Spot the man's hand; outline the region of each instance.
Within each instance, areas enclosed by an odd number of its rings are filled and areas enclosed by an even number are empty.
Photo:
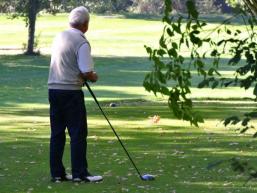
[[[91,76],[91,80],[90,78],[91,82],[96,82],[98,80],[98,76],[96,72],[91,72],[93,73],[88,76]]]
[[[98,76],[96,72],[92,71],[91,72],[81,73],[80,72],[79,77],[83,79],[84,81],[88,81],[95,82],[98,80]]]

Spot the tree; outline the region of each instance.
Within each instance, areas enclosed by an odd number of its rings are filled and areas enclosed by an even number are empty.
[[[158,14],[162,13],[164,6],[164,2],[159,0],[143,0],[145,1],[139,0],[133,0],[133,3],[132,7],[133,7],[135,12],[139,13],[148,14]]]
[[[29,55],[33,55],[37,53],[34,52],[35,38],[35,33],[36,21],[38,13],[43,10],[46,10],[47,12],[56,13],[58,6],[61,2],[58,0],[54,0],[50,1],[46,0],[11,0],[13,1],[6,0],[2,0],[0,5],[6,9],[11,14],[12,18],[22,17],[25,21],[28,28],[28,37],[27,46],[25,54]]]
[[[256,85],[253,94],[257,97],[257,69],[257,58],[253,57],[257,55],[257,40],[257,35],[254,29],[257,21],[254,17],[241,10],[229,19],[236,17],[243,17],[248,34],[248,37],[240,36],[243,33],[239,30],[231,30],[226,25],[230,20],[225,20],[222,25],[215,29],[207,35],[205,33],[205,28],[208,28],[207,22],[198,18],[199,14],[193,0],[188,0],[186,4],[188,12],[188,16],[179,15],[179,17],[171,17],[172,5],[171,0],[165,0],[165,14],[163,18],[165,25],[162,35],[159,42],[159,49],[152,49],[151,47],[145,46],[150,59],[154,63],[152,72],[146,75],[144,82],[144,86],[146,90],[151,91],[155,94],[159,93],[169,96],[168,103],[174,114],[177,118],[189,121],[192,124],[197,126],[199,122],[203,122],[203,118],[199,113],[194,111],[193,103],[189,95],[191,93],[192,79],[191,69],[197,70],[199,76],[203,76],[203,80],[198,85],[199,88],[208,87],[215,88],[219,86],[226,87],[233,85],[237,85],[248,90],[252,85]],[[234,80],[224,78],[218,70],[221,58],[226,55],[232,56],[227,65],[238,65],[243,58],[246,57],[246,65],[238,67],[235,72]],[[225,124],[241,122],[244,127],[243,132],[249,128],[247,124],[251,118],[257,117],[257,111],[246,114],[244,120],[234,116],[226,119]],[[190,54],[189,62],[184,56],[185,48]],[[205,61],[208,56],[211,58],[212,62],[211,66]],[[214,40],[210,39],[211,34],[222,39]],[[221,33],[226,33],[227,37],[217,35]],[[201,50],[211,50],[204,52]],[[249,30],[247,26],[250,26]]]
[[[220,9],[222,13],[233,13],[233,9],[232,7],[237,5],[237,0],[227,0],[229,1],[225,0],[214,0],[214,2],[215,6],[216,6]]]
[[[36,19],[37,14],[39,10],[39,1],[37,0],[29,0],[28,3],[28,12],[27,16],[28,20],[28,41],[26,54],[30,55],[33,54],[34,54],[34,42]]]
[[[149,55],[149,59],[153,62],[153,67],[151,72],[147,74],[143,83],[146,90],[154,93],[155,95],[159,93],[168,96],[168,105],[176,117],[187,121],[196,126],[203,121],[202,116],[194,110],[192,101],[189,95],[191,93],[192,81],[192,70],[196,70],[202,79],[198,84],[198,88],[209,87],[213,89],[220,87],[239,86],[245,89],[253,88],[253,95],[257,101],[257,34],[255,28],[257,24],[257,20],[255,16],[257,12],[257,1],[253,0],[245,0],[240,2],[243,7],[230,18],[225,20],[221,24],[206,35],[205,31],[208,29],[208,23],[202,19],[199,19],[199,14],[193,0],[188,0],[186,4],[188,16],[179,15],[178,17],[171,17],[171,0],[165,0],[165,13],[163,19],[165,26],[159,42],[159,49],[154,49],[145,45],[146,50]],[[225,126],[232,124],[240,127],[240,133],[244,133],[250,129],[255,129],[255,125],[251,124],[251,120],[257,118],[257,108],[239,116],[232,116],[225,118],[223,122]],[[218,165],[226,161],[230,161],[234,171],[248,174],[250,179],[257,178],[257,170],[246,162],[234,158],[227,160],[220,160],[216,163],[209,165],[210,168]],[[234,78],[229,78],[223,77],[219,70],[221,59],[225,56],[231,56],[226,65],[235,67]],[[231,29],[227,24],[236,17],[242,18],[246,29],[246,35],[239,29]],[[188,61],[184,56],[185,48],[190,53],[190,57]],[[210,36],[221,37],[216,39],[209,38]],[[252,135],[257,138],[257,131]],[[206,61],[207,56],[211,61]]]
[[[25,54],[31,55],[38,54],[34,52],[35,40],[36,21],[38,13],[43,10],[50,13],[54,14],[63,11],[67,12],[71,10],[75,7],[81,5],[88,6],[91,11],[101,12],[101,13],[109,11],[112,12],[117,12],[122,10],[126,10],[128,6],[132,5],[132,0],[74,0],[29,0],[0,0],[0,10],[5,12],[9,12],[13,18],[22,17],[25,21],[28,28],[28,37],[27,46]]]
[[[200,13],[207,13],[216,12],[214,13],[220,12],[227,13],[231,13],[232,9],[231,8],[228,4],[226,0],[194,0],[197,8],[197,11]],[[173,10],[175,10],[180,13],[185,13],[187,12],[186,1],[188,0],[172,0],[172,6]],[[235,1],[236,0],[232,0],[230,1]],[[236,2],[233,2],[233,3],[234,4]]]

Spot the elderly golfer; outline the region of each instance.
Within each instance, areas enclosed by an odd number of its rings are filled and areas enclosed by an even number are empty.
[[[82,89],[83,83],[85,80],[93,82],[97,82],[98,76],[94,71],[89,42],[88,42],[83,33],[87,32],[89,24],[89,15],[88,10],[84,7],[77,7],[70,12],[69,19],[70,29],[69,29],[58,34],[53,43],[51,60],[48,83],[49,92],[50,114],[51,133],[50,146],[50,168],[53,183],[67,180],[71,180],[74,182],[80,182],[84,181],[89,182],[97,182],[103,180],[102,176],[94,176],[89,173],[86,155],[87,153],[87,125],[86,110],[84,102],[84,95]],[[65,131],[67,127],[70,138],[72,175],[67,175],[62,160],[66,138]]]

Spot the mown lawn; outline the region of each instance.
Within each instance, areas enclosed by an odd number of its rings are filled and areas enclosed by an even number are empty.
[[[143,182],[139,180],[134,170],[104,119],[85,89],[89,123],[89,162],[92,172],[104,175],[104,182],[97,184],[83,184],[77,185],[70,183],[54,184],[49,181],[48,157],[49,135],[49,126],[47,92],[48,56],[33,57],[19,56],[1,56],[0,68],[1,82],[0,95],[1,99],[0,104],[0,178],[1,192],[5,193],[14,192],[89,192],[94,193],[99,192],[152,192],[156,193],[177,192],[187,193],[194,192],[211,192],[215,193],[228,192],[255,192],[257,188],[254,180],[244,186],[246,177],[232,172],[229,164],[209,170],[205,169],[209,163],[222,159],[226,159],[236,156],[254,162],[256,154],[256,141],[249,136],[243,136],[231,130],[225,129],[219,121],[225,116],[242,113],[252,107],[252,103],[236,102],[229,104],[218,102],[207,103],[203,102],[197,103],[197,109],[203,113],[207,121],[198,128],[191,127],[188,123],[174,119],[161,96],[156,103],[153,97],[140,88],[144,72],[139,65],[147,66],[147,60],[132,58],[126,59],[127,66],[123,65],[123,60],[117,59],[112,59],[113,64],[106,69],[109,58],[96,58],[101,81],[92,87],[102,104],[108,116],[143,173],[150,173],[157,176],[155,181]],[[67,142],[64,160],[69,172],[70,168],[69,146]],[[154,124],[150,117],[158,114],[161,118],[159,123]],[[109,103],[114,101],[118,103],[118,107],[114,108],[109,107]]]
[[[31,57],[19,55],[0,55],[0,193],[16,192],[21,193],[33,192],[37,193],[54,192],[63,193],[67,192],[110,193],[128,192],[135,193],[227,193],[249,193],[257,191],[256,181],[250,181],[245,185],[246,176],[233,172],[228,163],[222,165],[211,170],[207,170],[207,164],[220,160],[238,157],[253,164],[256,162],[256,140],[249,135],[242,135],[233,130],[226,129],[220,121],[225,117],[234,114],[239,115],[256,106],[253,102],[244,98],[252,97],[251,90],[246,92],[236,87],[228,89],[199,89],[195,87],[200,79],[194,76],[192,97],[196,100],[196,109],[202,113],[207,120],[198,128],[190,126],[188,122],[175,120],[167,106],[166,99],[161,96],[155,97],[151,94],[146,92],[142,86],[144,75],[152,68],[143,48],[144,44],[156,44],[162,27],[161,23],[156,20],[115,17],[92,16],[92,31],[87,34],[92,44],[96,67],[100,80],[92,87],[113,125],[121,137],[136,163],[142,172],[156,175],[156,181],[144,182],[140,180],[109,127],[97,108],[86,89],[84,89],[89,122],[88,155],[90,170],[94,173],[104,175],[104,181],[97,184],[77,184],[68,183],[54,184],[50,182],[48,161],[49,147],[49,124],[47,90],[48,67],[50,59],[49,55]],[[11,46],[18,47],[26,38],[26,33],[23,22],[19,20],[11,21],[0,16],[0,28],[8,24],[8,28],[0,32],[0,47]],[[44,47],[48,47],[54,35],[66,27],[65,15],[57,16],[42,16],[38,22],[38,29],[42,30],[40,41]],[[68,171],[70,171],[69,141],[68,139],[64,157],[64,161]],[[221,65],[221,73],[231,76],[233,69]],[[155,115],[159,115],[161,120],[157,123],[153,123],[151,118]],[[119,105],[114,108],[109,107],[110,102],[114,102]]]

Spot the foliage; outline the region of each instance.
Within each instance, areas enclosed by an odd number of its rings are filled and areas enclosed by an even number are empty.
[[[13,16],[16,17],[20,16],[25,18],[28,17],[28,13],[31,5],[31,1],[29,0],[15,0],[9,1],[5,0],[1,0],[0,6],[2,7],[2,11],[4,7],[5,8],[7,12],[12,13]],[[50,1],[46,0],[34,0],[34,1],[36,4],[36,12],[38,12],[42,10],[47,10],[48,12],[55,13],[57,10],[57,6],[60,2],[60,0],[54,0]]]
[[[207,23],[198,18],[199,14],[195,6],[194,1],[188,0],[187,5],[188,15],[187,19],[183,16],[173,17],[170,14],[172,10],[170,0],[165,0],[166,7],[163,19],[165,26],[159,42],[159,49],[152,49],[151,47],[145,46],[147,52],[151,61],[153,61],[153,65],[152,72],[146,75],[144,82],[144,86],[148,91],[152,91],[155,95],[158,93],[169,96],[168,103],[174,114],[177,118],[189,121],[192,124],[197,126],[199,122],[203,122],[203,118],[196,111],[194,113],[192,99],[190,98],[192,77],[192,70],[196,70],[203,79],[198,85],[199,88],[210,87],[213,89],[217,88],[218,86],[225,87],[238,85],[245,89],[249,89],[252,85],[254,86],[253,95],[257,98],[257,43],[256,45],[257,35],[253,27],[257,24],[256,18],[247,16],[243,11],[236,14],[234,17],[242,17],[245,23],[247,33],[244,33],[240,30],[232,30],[225,24],[229,23],[229,19],[224,21],[222,25],[212,30],[208,36],[203,35],[204,31],[208,30]],[[218,69],[220,64],[220,59],[225,56],[230,56],[231,58],[227,63],[228,66],[238,66],[235,71],[235,75],[233,79],[224,78]],[[256,118],[257,111],[253,111],[245,114],[245,118],[241,119],[233,117],[225,120],[225,125],[230,123],[235,124],[240,122],[244,127],[240,132],[244,132],[249,129],[248,124],[251,118]],[[184,52],[188,52],[190,56],[190,61],[186,60],[184,56]],[[211,35],[219,38],[214,39],[210,38]],[[209,56],[212,62],[205,60]]]
[[[243,2],[242,1],[234,0],[226,0],[226,3],[233,7],[237,7],[238,5],[242,5]]]
[[[159,49],[154,49],[146,46],[147,51],[153,64],[152,72],[146,75],[144,82],[144,87],[155,94],[160,93],[168,96],[168,103],[174,114],[177,118],[185,120],[196,126],[204,120],[199,115],[194,112],[192,100],[190,97],[192,83],[192,70],[196,70],[203,79],[198,85],[199,88],[210,87],[213,89],[220,87],[239,86],[247,90],[253,87],[253,95],[257,100],[257,34],[255,30],[257,23],[256,18],[252,15],[247,14],[242,10],[233,17],[241,17],[244,22],[245,28],[244,32],[238,29],[231,29],[227,24],[230,20],[226,20],[218,28],[212,29],[208,36],[203,36],[203,31],[207,30],[207,23],[198,18],[198,12],[192,0],[187,1],[188,18],[181,16],[177,18],[171,17],[170,0],[165,0],[166,6],[164,19],[165,25],[164,30],[159,42]],[[257,133],[255,128],[251,123],[252,119],[256,120],[257,116],[257,109],[245,113],[240,116],[232,115],[224,119],[224,125],[238,125],[241,134],[251,130],[255,130],[253,137],[257,137]],[[255,169],[246,162],[234,159],[228,160],[231,164],[233,170],[248,175],[250,179],[257,178],[257,170]],[[223,77],[219,69],[221,58],[230,57],[226,65],[235,68],[234,76],[230,78]],[[186,61],[182,53],[185,50],[190,53],[190,61]],[[214,166],[219,165],[225,161],[220,160]],[[211,63],[206,60],[207,55],[211,59]],[[210,35],[218,38],[212,39]]]
[[[65,8],[63,9],[67,12],[74,8],[74,7],[84,5],[82,6],[86,6],[91,12],[100,13],[108,13],[124,11],[132,4],[132,0],[66,0],[66,1],[61,3],[62,7],[60,8]],[[63,10],[58,10],[61,11]]]
[[[83,5],[84,6],[88,7],[88,9],[92,12],[100,13],[111,12],[117,12],[124,11],[128,9],[128,7],[132,5],[132,0],[78,0],[51,0],[53,1],[45,0],[35,0],[38,4],[38,10],[44,10],[48,12],[54,13],[59,12],[67,12],[71,11],[74,7]],[[0,3],[0,12],[23,12],[27,9],[28,5],[28,0],[24,0],[20,1],[16,0],[12,1],[1,0]]]
[[[164,8],[164,1],[156,0],[143,0],[145,1],[139,0],[133,0],[132,10],[137,13],[150,14],[158,14],[162,13],[162,12]]]
[[[15,1],[2,0],[0,5],[2,6],[0,7],[11,8],[13,8],[9,10],[11,14],[11,18],[23,17],[25,22],[26,22],[26,27],[28,27],[28,41],[26,50],[25,54],[32,55],[37,54],[39,54],[34,52],[34,47],[36,46],[35,37],[35,32],[37,15],[40,11],[45,10],[52,13],[56,13],[57,9],[56,9],[59,2],[59,0],[47,1],[49,0],[13,0]]]
[[[165,3],[165,15],[163,20],[166,24],[159,42],[160,47],[159,49],[155,49],[145,46],[150,58],[154,63],[152,72],[146,75],[144,82],[144,86],[146,90],[151,91],[155,94],[159,93],[169,96],[168,103],[174,114],[177,118],[189,121],[191,124],[198,125],[199,122],[203,122],[203,120],[199,114],[193,111],[193,105],[192,101],[189,97],[192,76],[191,71],[193,66],[196,68],[199,74],[206,76],[203,59],[197,49],[202,46],[204,42],[210,41],[210,39],[200,39],[199,33],[203,27],[207,25],[205,22],[198,21],[198,13],[192,0],[187,2],[188,14],[188,18],[184,18],[180,15],[178,19],[170,16],[171,10],[171,1],[167,0]],[[184,44],[191,51],[191,60],[189,63],[185,60],[183,51],[184,49]],[[185,27],[181,26],[183,22],[186,22]]]
[[[241,160],[241,159],[237,157],[233,157],[233,158],[222,160],[217,161],[209,164],[207,167],[209,170],[221,165],[222,164],[227,163],[227,162],[231,164],[231,169],[235,172],[239,173],[241,175],[248,176],[246,183],[247,183],[251,180],[255,178],[257,178],[257,169],[248,162],[249,161]]]
[[[197,10],[200,13],[209,14],[211,13],[228,12],[228,9],[230,9],[228,5],[225,1],[226,0],[194,0],[195,4],[196,4]],[[174,10],[180,13],[186,13],[187,11],[186,0],[172,0],[172,6]]]
[[[207,14],[214,13],[220,13],[221,11],[217,5],[216,4],[216,0],[195,0],[196,5],[197,9],[198,12],[201,13]]]

